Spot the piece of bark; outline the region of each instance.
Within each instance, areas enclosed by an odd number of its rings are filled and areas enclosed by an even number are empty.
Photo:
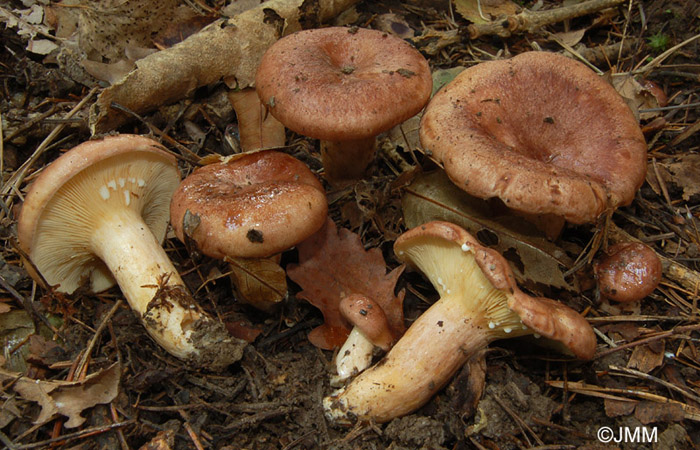
[[[150,55],[136,62],[136,68],[118,83],[104,90],[90,110],[90,129],[93,134],[105,133],[127,122],[131,117],[127,114],[110,106],[114,103],[140,114],[152,111],[162,105],[173,103],[188,96],[196,89],[222,80],[230,87],[244,88],[252,85],[259,61],[266,49],[282,36],[304,29],[317,26],[347,9],[360,0],[271,0],[229,19],[220,19],[171,48]]]

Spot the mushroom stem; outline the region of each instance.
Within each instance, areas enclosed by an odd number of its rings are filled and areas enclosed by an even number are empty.
[[[285,145],[285,126],[271,115],[260,101],[255,89],[248,88],[237,91],[229,91],[228,98],[236,113],[239,129],[239,139],[242,152],[265,148],[280,147]]]
[[[367,168],[374,159],[376,143],[376,137],[372,137],[363,139],[346,141],[321,141],[321,155],[326,179],[331,183],[335,183],[345,181],[358,180],[362,178]]]
[[[370,366],[374,351],[375,346],[356,325],[352,329],[345,342],[338,352],[336,359],[336,370],[337,374],[331,378],[330,384],[333,386],[341,386],[346,380]]]
[[[334,423],[349,424],[352,417],[371,419],[380,423],[411,412],[423,405],[440,390],[473,353],[485,347],[492,339],[483,315],[475,316],[472,305],[460,300],[446,297],[438,301],[419,317],[387,355],[382,362],[366,370],[345,387],[323,400],[327,418]],[[468,319],[456,320],[460,316]]]
[[[240,346],[233,341],[221,324],[215,321],[200,309],[192,298],[175,268],[141,216],[132,209],[115,210],[100,221],[90,239],[91,250],[107,265],[119,285],[131,308],[138,314],[151,337],[168,352],[177,357],[199,363],[205,363],[210,368],[219,369],[231,362],[229,350]],[[216,352],[206,351],[208,345],[212,345],[220,340]]]

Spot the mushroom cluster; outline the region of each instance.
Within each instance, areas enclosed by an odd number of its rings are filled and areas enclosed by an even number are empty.
[[[31,268],[35,267],[47,282],[61,292],[71,293],[87,282],[92,291],[99,292],[118,284],[132,309],[137,313],[151,337],[169,353],[203,367],[218,370],[240,359],[245,342],[232,337],[219,321],[209,315],[197,305],[161,245],[168,225],[170,199],[181,180],[175,158],[154,140],[134,135],[119,135],[80,144],[61,156],[49,165],[32,184],[23,204],[18,223],[18,236],[21,247],[31,260],[30,273],[36,278],[40,275]]]
[[[360,28],[329,27],[296,32],[279,40],[265,52],[256,73],[256,89],[262,103],[266,105],[272,115],[288,128],[304,136],[322,140],[321,149],[326,178],[333,182],[360,178],[374,158],[375,138],[379,134],[415,115],[425,106],[431,94],[432,78],[427,61],[416,49],[400,38],[380,31]]]
[[[528,296],[519,289],[506,259],[493,250],[483,246],[473,237],[459,226],[447,222],[433,221],[407,231],[396,240],[394,250],[398,258],[425,275],[440,295],[440,299],[418,317],[381,362],[363,372],[346,386],[324,399],[324,407],[329,421],[342,424],[358,419],[385,422],[413,411],[427,402],[474,353],[484,348],[493,340],[534,334],[557,342],[580,359],[592,359],[596,346],[595,335],[590,325],[579,313],[552,299]]]

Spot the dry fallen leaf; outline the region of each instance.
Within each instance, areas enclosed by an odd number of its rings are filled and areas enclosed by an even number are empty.
[[[455,9],[463,18],[473,23],[480,24],[487,23],[501,15],[512,15],[517,13],[520,8],[517,4],[509,0],[454,0]]]
[[[88,59],[101,62],[101,57],[113,62],[124,57],[124,48],[130,46],[153,47],[152,37],[169,25],[175,19],[179,4],[179,0],[159,0],[155,1],[133,0],[99,0],[85,3],[80,10],[80,14],[78,31],[80,48],[88,55]]]
[[[404,291],[394,294],[395,285],[403,269],[403,265],[386,274],[386,266],[381,251],[376,248],[365,250],[359,236],[344,228],[338,230],[332,220],[328,219],[326,225],[314,235],[297,246],[299,253],[299,264],[287,266],[287,276],[304,289],[296,295],[308,301],[322,311],[325,323],[310,332],[309,339],[315,346],[323,349],[330,350],[343,344],[351,329],[347,322],[341,316],[338,306],[342,298],[353,293],[359,293],[371,298],[381,306],[395,335],[400,336],[405,329],[403,321],[403,305]]]
[[[275,260],[268,258],[237,258],[227,257],[226,261],[230,263],[231,273],[231,279],[238,295],[238,299],[263,311],[269,312],[286,297],[287,291],[286,275],[284,270]]]
[[[26,400],[38,403],[41,408],[41,412],[34,422],[38,425],[46,423],[58,414],[66,416],[69,420],[64,424],[68,428],[74,428],[80,426],[86,419],[80,415],[86,409],[99,404],[109,403],[117,396],[121,372],[120,363],[115,363],[109,367],[90,375],[80,382],[45,381],[29,379],[17,373],[0,370],[0,381],[12,381],[12,389]]]
[[[635,346],[632,354],[628,362],[627,367],[631,369],[635,369],[645,373],[649,373],[654,369],[662,365],[664,360],[665,343],[662,339],[653,343],[657,345],[648,344]]]
[[[660,102],[664,101],[654,88],[653,90],[648,83],[643,84],[638,81],[632,76],[628,74],[617,74],[613,75],[609,75],[609,80],[618,93],[622,96],[639,121],[640,120],[648,120],[660,115],[662,112],[656,111],[647,112],[639,110],[646,110],[661,107]]]
[[[407,188],[403,197],[404,219],[407,227],[411,228],[433,220],[445,220],[462,226],[486,245],[495,249],[509,260],[518,281],[526,285],[539,284],[576,291],[576,286],[565,279],[563,272],[572,266],[573,262],[562,249],[546,239],[534,226],[530,226],[521,219],[510,215],[497,216],[491,209],[488,202],[470,196],[453,184],[441,170],[421,175]]]

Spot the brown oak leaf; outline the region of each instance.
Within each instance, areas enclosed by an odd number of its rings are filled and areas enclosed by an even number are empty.
[[[299,253],[299,264],[287,266],[287,275],[303,289],[296,296],[308,301],[322,311],[325,323],[311,331],[309,338],[312,344],[322,349],[329,350],[342,346],[352,328],[339,312],[339,304],[341,299],[353,293],[363,294],[378,303],[383,309],[393,333],[398,338],[405,330],[403,318],[403,307],[404,291],[394,294],[395,285],[405,266],[400,266],[388,273],[381,251],[377,248],[365,250],[358,235],[345,228],[337,229],[332,220],[328,219],[324,227],[308,239],[297,246]]]

